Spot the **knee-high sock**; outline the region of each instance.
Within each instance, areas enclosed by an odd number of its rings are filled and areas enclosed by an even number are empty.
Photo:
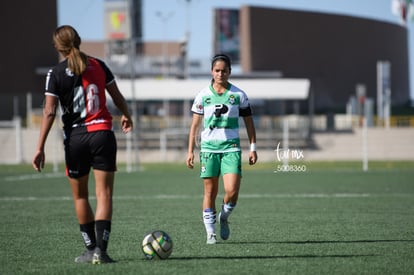
[[[203,220],[207,234],[215,234],[216,213],[213,209],[209,208],[203,210]]]
[[[85,245],[88,250],[93,250],[96,246],[95,224],[95,222],[94,221],[87,224],[80,224],[80,231]]]
[[[101,250],[102,251],[106,251],[108,246],[109,238],[111,230],[111,221],[107,220],[97,220],[96,223],[97,245]]]
[[[229,216],[232,212],[236,206],[236,204],[230,203],[223,203],[222,205],[220,219],[225,220],[227,220]]]

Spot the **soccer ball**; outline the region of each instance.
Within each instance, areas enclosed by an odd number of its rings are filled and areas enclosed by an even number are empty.
[[[142,242],[142,250],[144,254],[147,259],[164,259],[168,258],[171,254],[173,249],[173,244],[172,240],[169,235],[165,231],[157,230],[150,233],[146,234]]]

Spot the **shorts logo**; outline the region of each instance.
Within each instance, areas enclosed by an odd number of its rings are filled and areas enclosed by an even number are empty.
[[[201,173],[205,173],[206,172],[206,168],[207,167],[203,166],[201,168]]]
[[[69,170],[69,172],[71,175],[75,175],[79,174],[79,171],[77,170]]]

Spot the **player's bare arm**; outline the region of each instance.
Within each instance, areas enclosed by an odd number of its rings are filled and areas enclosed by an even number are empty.
[[[125,100],[123,96],[119,90],[117,85],[115,81],[114,81],[106,87],[106,88],[112,99],[114,103],[123,115],[122,115],[121,119],[121,123],[122,129],[124,133],[127,133],[132,130],[133,126],[133,122],[130,114],[128,110],[128,107]]]
[[[249,142],[251,146],[249,154],[249,163],[250,165],[254,165],[257,161],[258,158],[255,146],[256,142],[256,133],[252,116],[245,116],[247,117],[243,117],[245,125],[246,125],[246,129],[249,141]]]
[[[45,156],[44,149],[47,137],[55,119],[57,106],[58,106],[58,101],[57,97],[53,96],[45,96],[45,104],[43,110],[43,114],[42,123],[40,131],[38,143],[35,154],[32,161],[32,165],[35,170],[39,172],[44,168],[45,160]]]
[[[202,120],[202,116],[198,114],[193,114],[192,123],[191,123],[188,141],[188,151],[186,160],[186,164],[188,168],[192,169],[194,166],[194,153],[193,153],[195,145],[196,137]]]

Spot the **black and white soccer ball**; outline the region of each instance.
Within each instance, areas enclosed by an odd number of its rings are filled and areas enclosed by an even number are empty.
[[[161,230],[155,230],[145,235],[142,244],[142,250],[144,254],[147,259],[167,259],[171,254],[173,250],[173,242],[170,236],[165,232]]]

